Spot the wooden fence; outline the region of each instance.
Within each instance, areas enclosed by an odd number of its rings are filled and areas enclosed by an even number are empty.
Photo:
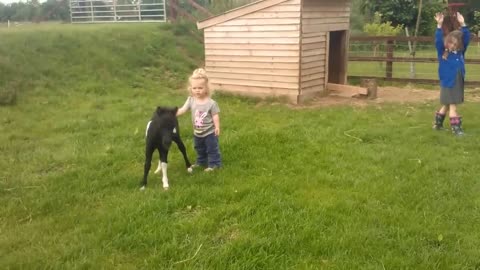
[[[370,63],[374,62],[379,63],[385,63],[381,65],[385,72],[383,76],[368,74],[368,69],[365,69],[365,74],[356,74],[348,77],[351,78],[372,78],[385,81],[408,82],[431,84],[437,84],[439,79],[433,79],[436,75],[436,64],[439,60],[435,57],[421,57],[413,55],[406,57],[395,57],[396,49],[402,46],[404,47],[403,54],[409,53],[408,48],[415,42],[421,46],[426,47],[428,46],[432,53],[436,53],[434,47],[434,37],[413,37],[393,36],[383,37],[361,36],[354,36],[350,38],[350,51],[349,62],[355,62]],[[399,77],[394,75],[394,63],[428,63],[432,64],[432,74],[428,74],[430,78],[416,78],[416,76]],[[466,61],[466,65],[475,65],[475,72],[480,69],[480,49],[475,48],[475,52],[467,54]],[[477,74],[474,80],[467,80],[466,84],[472,86],[480,86],[480,74]],[[470,46],[479,46],[480,40],[478,37],[472,37]],[[359,53],[359,45],[363,48],[370,48],[370,53]],[[373,48],[381,49],[373,54]]]

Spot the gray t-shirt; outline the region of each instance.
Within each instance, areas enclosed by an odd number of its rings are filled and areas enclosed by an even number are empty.
[[[198,137],[205,137],[215,132],[215,128],[213,120],[213,115],[218,114],[220,110],[217,103],[213,99],[208,99],[208,101],[203,104],[199,104],[194,97],[189,97],[182,108],[182,109],[187,110],[191,110],[193,128],[194,130],[194,135]]]

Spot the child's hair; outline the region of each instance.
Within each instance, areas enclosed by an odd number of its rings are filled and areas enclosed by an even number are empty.
[[[463,34],[461,31],[457,30],[454,31],[450,32],[445,38],[445,44],[451,43],[455,44],[455,51],[463,51],[464,49],[463,40],[462,42]],[[446,60],[450,51],[448,48],[445,48],[442,58]]]
[[[192,94],[192,87],[191,89],[192,84],[192,80],[197,79],[203,79],[205,82],[205,89],[208,95],[210,96],[210,93],[209,80],[205,69],[201,68],[197,68],[199,69],[194,70],[193,74],[189,77],[189,84],[188,89],[190,94]]]
[[[450,12],[445,12],[444,15],[445,15],[442,27],[445,36],[446,36],[453,31],[460,29],[461,26],[458,21],[456,17],[456,12],[455,14]]]

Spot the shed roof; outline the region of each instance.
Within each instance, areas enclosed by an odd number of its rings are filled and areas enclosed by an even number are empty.
[[[198,29],[203,29],[215,25],[231,20],[260,10],[279,4],[290,0],[259,0],[261,1],[254,2],[243,6],[212,17],[206,19],[197,23]]]

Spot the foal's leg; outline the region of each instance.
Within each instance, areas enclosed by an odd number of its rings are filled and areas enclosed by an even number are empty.
[[[189,160],[186,152],[186,148],[183,142],[179,136],[175,136],[174,138],[173,136],[173,140],[177,145],[183,156],[186,166],[188,172],[191,173],[193,172],[192,165]]]
[[[152,144],[147,142],[146,146],[145,155],[144,174],[143,179],[141,185],[142,185],[141,190],[143,190],[146,188],[148,175],[149,171],[151,167],[152,156],[155,149],[153,145]]]
[[[157,169],[156,169],[154,173],[157,174],[159,174],[160,173],[162,169],[161,165],[161,161],[159,160]]]
[[[163,188],[166,190],[170,189],[169,188],[169,182],[167,173],[168,163],[168,149],[166,149],[166,148],[162,146],[158,149],[160,153],[161,170],[163,174],[162,178]]]

